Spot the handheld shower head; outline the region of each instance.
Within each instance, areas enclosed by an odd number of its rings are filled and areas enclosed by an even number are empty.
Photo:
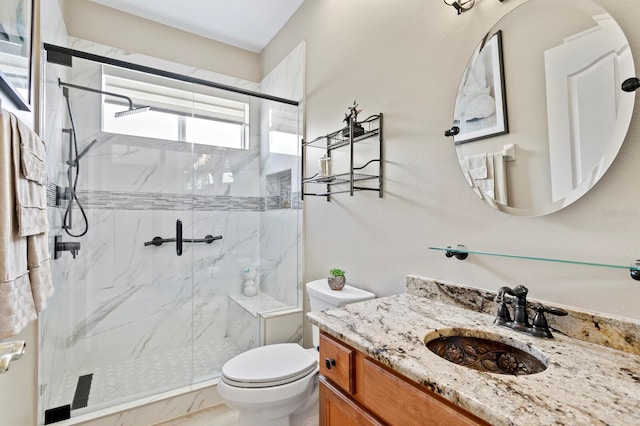
[[[137,113],[145,112],[149,110],[151,106],[145,106],[137,108],[134,108],[132,99],[126,96],[112,92],[108,92],[88,87],[76,85],[69,83],[62,82],[59,78],[58,80],[59,87],[63,87],[63,93],[65,97],[68,97],[68,88],[72,88],[91,92],[105,95],[110,96],[116,97],[127,100],[129,104],[128,110],[115,113],[115,118],[117,118]]]

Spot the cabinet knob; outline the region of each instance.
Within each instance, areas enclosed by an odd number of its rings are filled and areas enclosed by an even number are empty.
[[[336,363],[335,359],[326,358],[325,360],[325,364],[326,368],[330,370],[332,367],[336,365]]]

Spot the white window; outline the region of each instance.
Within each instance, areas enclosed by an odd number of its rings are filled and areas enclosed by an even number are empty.
[[[103,70],[103,91],[130,97],[136,107],[151,106],[149,111],[116,117],[114,113],[129,110],[129,103],[125,99],[104,94],[102,127],[104,132],[186,142],[231,148],[248,149],[249,103],[229,98],[242,96],[230,93],[228,98],[220,96],[221,90],[171,79],[104,65]]]

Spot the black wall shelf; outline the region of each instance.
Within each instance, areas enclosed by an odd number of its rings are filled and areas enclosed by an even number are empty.
[[[382,183],[383,173],[383,114],[381,113],[369,117],[360,122],[350,120],[349,125],[326,135],[318,137],[308,142],[302,141],[302,174],[305,175],[305,168],[306,148],[315,148],[324,150],[327,157],[331,158],[332,150],[349,146],[349,165],[347,171],[326,176],[317,174],[302,179],[302,196],[325,196],[329,202],[331,195],[348,193],[352,196],[359,191],[377,191],[381,199],[383,195],[383,187]],[[355,166],[354,145],[377,137],[377,144],[378,158],[371,159],[359,166]],[[306,184],[316,184],[325,185],[325,191],[308,192],[304,190]],[[377,186],[360,186],[361,181],[378,180]],[[349,185],[349,189],[332,188],[337,185]]]

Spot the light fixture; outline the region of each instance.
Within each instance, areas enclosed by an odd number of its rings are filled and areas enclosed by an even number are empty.
[[[443,0],[446,5],[454,7],[456,10],[458,15],[459,15],[463,12],[470,10],[475,4],[475,0]],[[503,2],[503,0],[498,1]]]
[[[634,77],[626,79],[622,84],[621,87],[623,91],[628,92],[632,92],[640,88],[640,79]]]
[[[474,5],[475,4],[475,0],[443,0],[446,5],[454,7],[457,11],[458,16],[459,15],[463,12],[470,10]]]

